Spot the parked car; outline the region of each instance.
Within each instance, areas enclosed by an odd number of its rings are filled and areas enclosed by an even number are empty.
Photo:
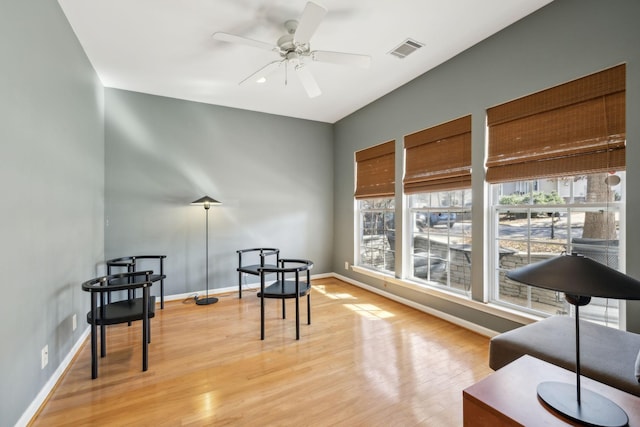
[[[429,213],[416,213],[416,226],[421,230],[441,224],[447,225],[452,228],[457,219],[456,213],[450,212],[433,212]]]

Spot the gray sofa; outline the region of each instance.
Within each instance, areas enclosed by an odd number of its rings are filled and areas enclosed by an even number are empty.
[[[581,320],[580,324],[581,366],[581,374],[585,376],[640,397],[640,334],[622,331]],[[498,335],[491,339],[489,351],[489,364],[492,369],[496,370],[526,354],[575,372],[575,319],[565,316],[553,316]]]

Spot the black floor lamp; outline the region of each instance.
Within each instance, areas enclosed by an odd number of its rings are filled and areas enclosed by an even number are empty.
[[[209,238],[208,225],[208,220],[209,210],[212,205],[220,205],[220,202],[208,196],[205,196],[193,202],[192,201],[192,205],[203,205],[206,213],[206,226],[205,230],[206,238],[206,273],[205,277],[206,281],[206,294],[205,298],[196,298],[196,305],[207,305],[212,304],[217,302],[219,300],[217,298],[208,296],[209,262],[209,257],[208,250],[209,246],[208,242]]]
[[[575,307],[576,347],[576,388],[572,384],[557,382],[543,382],[538,385],[537,392],[540,399],[555,411],[582,424],[593,426],[621,427],[628,425],[628,417],[622,408],[604,396],[587,389],[580,389],[580,354],[579,307],[587,305],[593,297],[640,300],[640,282],[618,271],[584,256],[574,255],[563,255],[535,263],[509,271],[506,275],[509,278],[528,285],[563,292],[567,301]]]

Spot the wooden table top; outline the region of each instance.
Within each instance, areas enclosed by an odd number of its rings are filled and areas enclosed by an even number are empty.
[[[463,391],[463,399],[480,407],[508,425],[542,426],[569,425],[581,425],[561,417],[544,405],[537,395],[537,387],[539,383],[546,381],[557,381],[569,383],[575,386],[576,378],[575,372],[569,371],[530,356],[525,355]],[[626,412],[629,418],[629,427],[640,426],[640,398],[583,376],[581,380],[581,387],[598,393],[612,400]]]

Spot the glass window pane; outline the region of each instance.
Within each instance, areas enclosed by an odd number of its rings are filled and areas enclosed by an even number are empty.
[[[469,296],[471,287],[471,207],[471,189],[460,190],[414,194],[408,196],[408,205],[410,209],[409,226],[412,236],[407,245],[412,256],[409,277],[424,286],[440,287]]]
[[[623,172],[515,182],[492,185],[491,189],[494,217],[495,241],[493,258],[495,271],[491,295],[494,302],[536,313],[553,314],[568,313],[569,307],[562,294],[525,285],[506,279],[506,271],[567,252],[579,253],[617,269],[623,264],[619,250],[621,230],[625,226],[621,221],[620,211],[623,207],[625,181]],[[616,302],[595,298],[583,310],[590,319],[607,324],[618,325],[618,308]]]
[[[358,265],[390,273],[394,272],[395,260],[395,235],[394,212],[394,199],[367,199],[358,201],[359,216],[360,224],[359,259],[357,262]]]

